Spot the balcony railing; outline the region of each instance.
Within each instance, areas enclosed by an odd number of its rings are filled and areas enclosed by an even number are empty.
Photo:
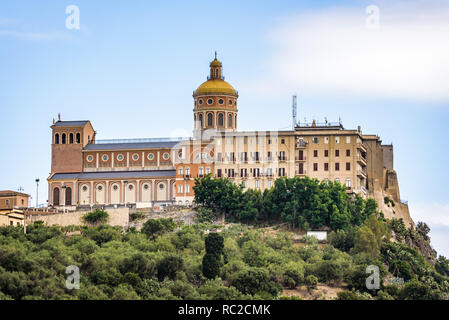
[[[357,142],[357,148],[359,148],[365,151],[366,153],[367,149],[367,148],[365,144],[359,142],[358,144]]]

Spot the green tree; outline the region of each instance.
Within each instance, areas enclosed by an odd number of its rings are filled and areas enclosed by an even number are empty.
[[[172,218],[162,218],[158,219],[150,219],[145,222],[141,230],[141,232],[145,234],[152,239],[153,239],[167,232],[173,231],[176,227],[176,225],[173,220]]]
[[[160,282],[161,281],[163,280],[167,277],[172,280],[174,280],[178,271],[182,271],[184,268],[184,261],[180,256],[173,254],[172,254],[165,257],[160,261],[159,262],[157,266],[157,276]]]
[[[223,236],[218,233],[209,233],[205,239],[205,245],[206,253],[203,258],[202,267],[203,275],[209,279],[213,279],[220,274],[220,268],[222,264],[222,256],[224,252],[224,240]]]

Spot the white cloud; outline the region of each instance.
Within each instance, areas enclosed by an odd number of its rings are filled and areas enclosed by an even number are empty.
[[[11,30],[0,30],[0,36],[8,36],[24,38],[32,40],[47,40],[64,39],[68,37],[66,36],[61,33],[53,32],[53,33],[31,32],[27,32]]]
[[[425,4],[418,1],[397,2],[392,6],[386,2],[379,6],[380,12],[379,29],[375,30],[366,28],[367,15],[365,6],[350,7],[345,9],[330,8],[319,11],[303,13],[290,17],[268,35],[268,39],[273,45],[274,50],[266,62],[267,69],[264,76],[258,78],[267,80],[257,80],[244,84],[246,90],[264,92],[273,91],[281,93],[288,92],[297,92],[313,94],[356,95],[373,97],[433,101],[449,100],[449,5],[430,1]]]
[[[427,204],[421,203],[423,204],[410,204],[410,209],[411,215],[415,222],[422,221],[426,222],[430,225],[441,226],[449,227],[449,203],[445,204],[437,203]]]

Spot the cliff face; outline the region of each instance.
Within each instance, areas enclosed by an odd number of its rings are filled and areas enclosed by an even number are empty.
[[[398,219],[402,218],[407,227],[416,227],[414,222],[411,217],[409,212],[408,203],[401,202],[399,186],[397,175],[393,167],[393,145],[382,145],[381,140],[376,136],[367,136],[364,142],[367,146],[367,170],[368,174],[367,181],[367,196],[374,198],[379,206],[379,210],[383,212],[386,218],[390,219],[394,218]]]
[[[402,218],[404,222],[407,227],[416,227],[416,226],[410,215],[408,205],[407,203],[401,202],[398,181],[396,172],[393,170],[388,170],[384,168],[384,176],[385,176],[383,189],[382,187],[381,190],[375,190],[375,198],[379,205],[379,209],[383,212],[386,218],[390,219],[394,218],[398,219]]]

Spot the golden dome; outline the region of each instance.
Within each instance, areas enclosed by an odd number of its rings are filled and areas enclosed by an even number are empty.
[[[222,67],[222,65],[220,61],[216,58],[210,63],[210,67]]]
[[[221,79],[210,79],[200,85],[194,93],[194,95],[216,94],[220,94],[237,95],[237,93],[235,89],[227,82]]]

